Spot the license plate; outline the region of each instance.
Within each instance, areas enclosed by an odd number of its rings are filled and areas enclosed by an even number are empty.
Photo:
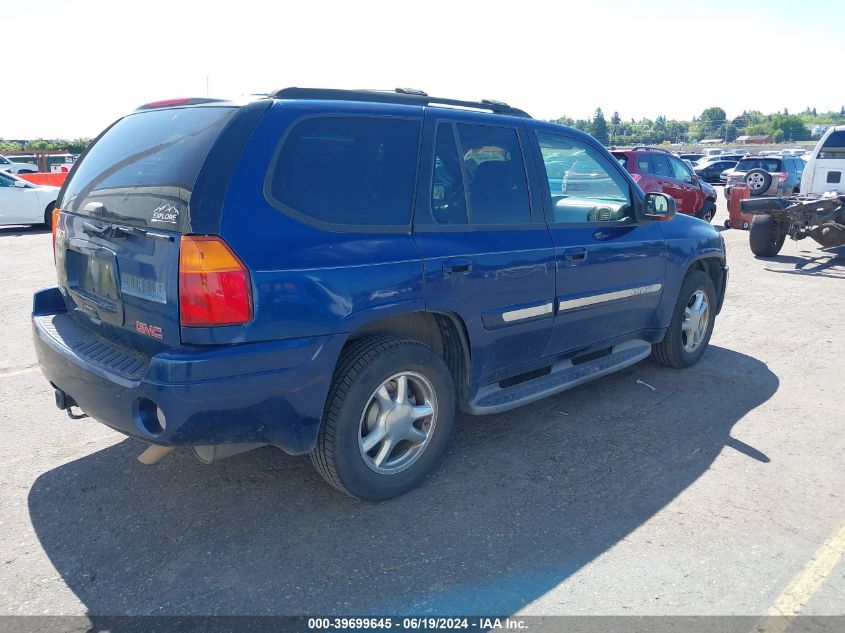
[[[119,291],[117,285],[117,273],[114,259],[106,259],[95,256],[89,256],[73,251],[68,251],[68,268],[75,265],[76,271],[76,287],[84,293],[93,295],[115,303],[119,302]]]

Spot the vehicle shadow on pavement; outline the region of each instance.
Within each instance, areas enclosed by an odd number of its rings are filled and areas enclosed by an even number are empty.
[[[317,476],[306,457],[292,458],[268,447],[206,467],[182,451],[150,468],[135,461],[144,445],[131,439],[46,472],[35,481],[28,498],[31,520],[42,546],[61,577],[92,615],[157,614],[510,614],[543,595],[647,521],[701,476],[725,447],[741,452],[751,468],[777,467],[761,452],[731,437],[733,424],[774,395],[780,382],[764,363],[746,355],[712,346],[696,367],[678,372],[645,362],[615,375],[506,414],[476,418],[460,415],[449,450],[440,467],[422,486],[397,499],[379,504],[362,503],[337,493]]]
[[[11,237],[28,235],[40,233],[50,232],[50,228],[42,225],[12,225],[0,227],[0,237]]]
[[[837,278],[845,278],[845,250],[841,247],[821,249],[822,254],[816,254],[816,251],[808,252],[806,256],[779,255],[765,260],[785,264],[794,264],[794,269],[780,269],[766,268],[767,271],[784,274],[793,274]]]

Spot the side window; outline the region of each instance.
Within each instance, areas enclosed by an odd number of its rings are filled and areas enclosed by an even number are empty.
[[[688,182],[692,182],[692,175],[688,168],[679,160],[670,157],[670,163],[673,170],[673,174],[674,178]]]
[[[654,167],[651,160],[649,155],[645,154],[639,154],[637,157],[637,165],[639,170],[645,173],[654,174]]]
[[[653,165],[653,169],[652,173],[657,176],[661,176],[665,177],[674,178],[674,173],[667,156],[659,154],[652,154],[651,158]]]
[[[408,226],[410,222],[416,175],[417,157],[420,133],[420,122],[411,120],[361,117],[320,117],[302,120],[290,131],[280,151],[271,183],[271,196],[294,212],[323,223],[352,226],[359,225]]]
[[[502,127],[466,124],[457,124],[463,170],[466,176],[470,203],[470,223],[480,225],[506,225],[531,223],[530,207],[525,170],[516,129]]]
[[[629,183],[602,153],[589,145],[568,137],[537,131],[537,137],[546,170],[553,217],[548,222],[561,223],[609,222],[623,222],[633,218]]]
[[[451,124],[439,124],[437,128],[430,200],[432,215],[437,224],[467,224],[467,214],[465,193],[458,149]]]
[[[14,187],[14,180],[4,174],[0,173],[0,187]]]

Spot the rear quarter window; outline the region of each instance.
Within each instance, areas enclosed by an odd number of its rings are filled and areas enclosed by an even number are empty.
[[[350,227],[378,226],[399,227],[410,225],[421,126],[419,121],[393,118],[339,116],[309,118],[296,123],[283,140],[269,178],[269,199],[282,211],[319,224]]]

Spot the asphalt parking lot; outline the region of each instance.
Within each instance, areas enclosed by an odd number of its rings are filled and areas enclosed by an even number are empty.
[[[418,489],[384,504],[365,504],[343,496],[324,484],[305,457],[291,458],[269,447],[208,466],[181,451],[153,467],[135,461],[144,446],[90,421],[72,421],[55,408],[51,391],[35,365],[28,316],[32,292],[55,281],[49,232],[0,228],[0,284],[4,296],[0,347],[0,614],[374,614],[403,613],[689,615],[792,613],[845,614],[845,388],[845,319],[845,249],[820,249],[813,241],[788,242],[779,257],[766,261],[752,258],[744,231],[725,231],[731,275],[727,298],[709,349],[699,366],[680,372],[645,362],[610,377],[506,414],[477,418],[461,416],[443,465]],[[725,214],[723,199],[714,223],[721,227]]]

